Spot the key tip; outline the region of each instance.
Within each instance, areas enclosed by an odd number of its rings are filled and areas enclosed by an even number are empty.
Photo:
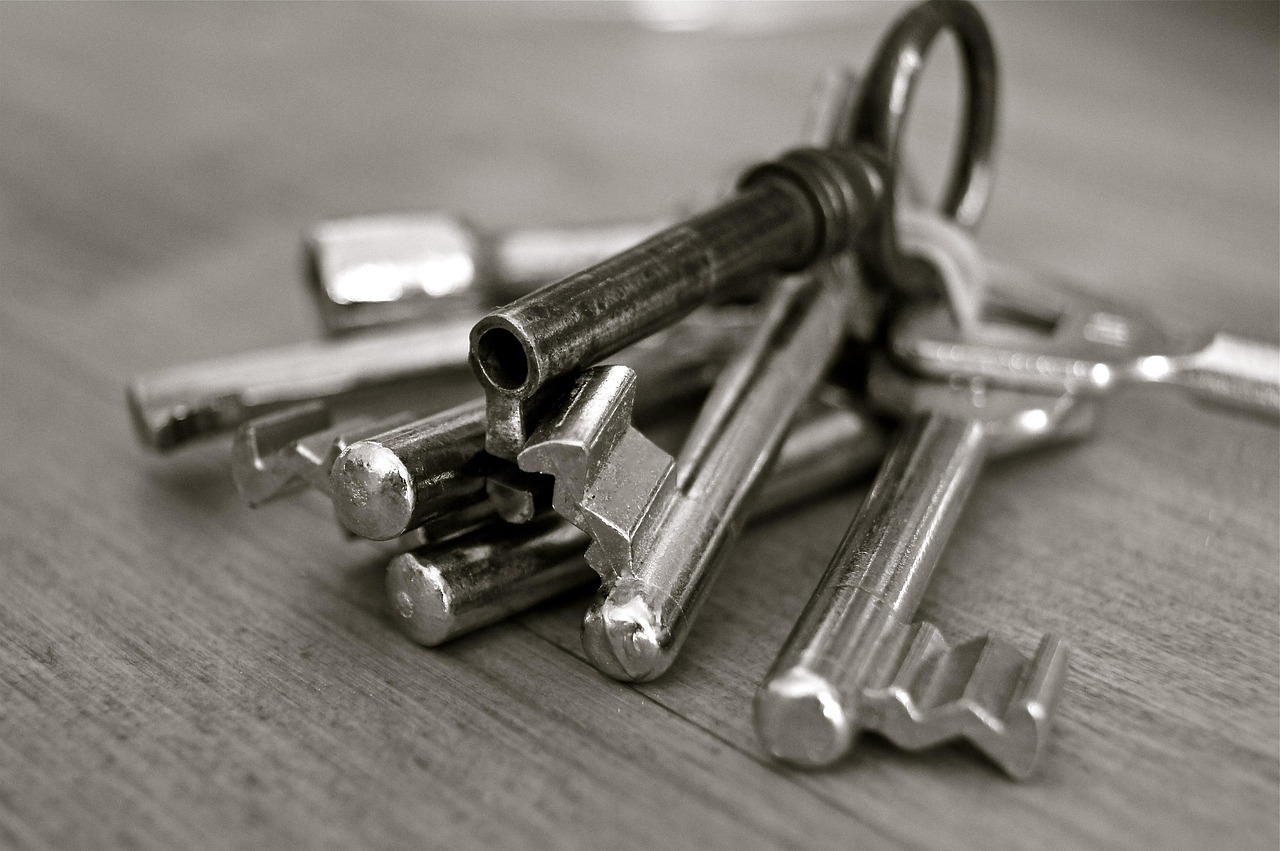
[[[582,626],[583,647],[591,663],[601,672],[614,679],[626,682],[641,682],[651,680],[663,674],[674,661],[675,649],[664,637],[666,631],[661,628],[658,615],[641,595],[633,594],[619,594],[615,592],[606,595],[603,588],[589,609]]]
[[[388,565],[385,584],[388,604],[392,620],[398,629],[416,643],[429,647],[435,647],[449,640],[453,635],[452,629],[454,625],[452,593],[449,584],[437,566],[411,553],[404,553],[394,558]]]
[[[770,755],[779,760],[799,767],[816,768],[833,764],[847,752],[852,744],[855,725],[853,717],[845,708],[835,687],[829,680],[798,666],[768,678],[757,693],[754,704],[755,726],[759,737]]]
[[[394,452],[374,441],[358,441],[341,453],[331,469],[330,480],[334,508],[341,523],[354,534],[372,540],[391,540],[411,528],[415,503],[413,481],[406,466]]]

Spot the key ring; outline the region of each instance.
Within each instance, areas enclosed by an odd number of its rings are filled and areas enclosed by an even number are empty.
[[[897,173],[901,164],[903,130],[920,71],[924,68],[928,51],[939,33],[949,29],[957,40],[964,77],[964,106],[957,148],[940,212],[967,229],[977,226],[989,200],[993,175],[992,162],[997,115],[997,62],[990,32],[977,8],[965,0],[932,0],[910,10],[894,24],[882,41],[869,67],[842,142],[851,146],[870,145],[887,160],[885,198],[888,207],[879,234],[879,243],[872,253],[878,273],[911,291],[922,287],[906,271],[892,214]]]

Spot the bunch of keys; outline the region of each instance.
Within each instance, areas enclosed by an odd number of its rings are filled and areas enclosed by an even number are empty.
[[[392,543],[386,590],[392,621],[415,642],[434,647],[577,587],[599,584],[583,620],[584,651],[601,673],[621,681],[653,680],[673,665],[747,518],[792,506],[849,483],[883,462],[865,502],[757,693],[754,722],[765,751],[792,765],[815,768],[843,760],[865,729],[912,750],[966,737],[1013,777],[1028,777],[1040,762],[1068,668],[1066,642],[1047,635],[1030,657],[993,635],[950,645],[932,625],[911,620],[986,458],[1084,438],[1094,430],[1102,395],[1129,380],[1176,383],[1209,400],[1280,419],[1280,356],[1273,347],[1226,337],[1168,337],[1132,309],[1063,288],[1023,288],[1017,273],[991,274],[968,236],[987,204],[996,118],[996,56],[984,20],[965,0],[931,0],[909,10],[887,33],[860,84],[845,70],[824,76],[800,148],[748,171],[728,199],[685,221],[490,236],[441,215],[328,222],[309,241],[309,283],[334,339],[141,377],[130,386],[130,408],[143,441],[162,450],[233,429],[232,476],[250,506],[307,488],[325,493],[352,536]],[[902,132],[913,87],[931,43],[945,30],[958,41],[966,93],[958,156],[938,214],[898,210]],[[343,418],[332,411],[354,395],[470,365],[484,397],[445,411]],[[634,425],[665,421],[699,393],[705,398],[678,454],[671,456]],[[838,355],[850,340],[873,351],[866,376],[852,376]],[[887,455],[886,420],[900,427]]]

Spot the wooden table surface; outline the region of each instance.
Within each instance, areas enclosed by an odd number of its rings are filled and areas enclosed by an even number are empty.
[[[1063,633],[1076,648],[1053,744],[1040,776],[1017,785],[962,745],[909,755],[874,739],[835,770],[801,774],[769,763],[750,729],[749,698],[831,554],[864,490],[825,499],[746,534],[671,674],[642,687],[607,682],[583,660],[576,633],[584,599],[568,599],[433,652],[414,646],[392,629],[382,596],[383,554],[340,537],[319,497],[244,510],[228,480],[225,444],[157,458],[134,444],[122,401],[122,384],[135,372],[317,334],[298,274],[299,234],[324,216],[425,208],[453,209],[491,226],[651,216],[713,192],[741,165],[784,149],[796,136],[812,80],[831,61],[865,62],[896,5],[711,7],[715,28],[668,33],[637,23],[658,6],[1,4],[0,17],[0,663],[0,847],[1029,847],[1266,848],[1280,841],[1280,434],[1273,425],[1194,406],[1175,395],[1139,389],[1114,399],[1096,441],[992,467],[961,522],[922,613],[955,639],[994,629],[1029,650],[1042,630]],[[1280,141],[1276,6],[989,4],[1005,77],[999,180],[981,240],[992,255],[1063,273],[1142,304],[1163,316],[1275,340],[1280,332]],[[949,72],[938,70],[913,126],[913,155],[927,177],[949,134]],[[439,405],[474,393],[463,382],[437,391]]]

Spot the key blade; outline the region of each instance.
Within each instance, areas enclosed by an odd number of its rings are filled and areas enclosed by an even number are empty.
[[[924,622],[913,627],[913,636],[902,655],[884,659],[887,684],[864,690],[863,700],[875,720],[867,725],[906,750],[920,750],[962,737],[972,743],[1014,779],[1025,779],[1034,773],[1046,750],[1051,725],[1067,674],[1069,650],[1065,640],[1046,634],[1030,660],[1012,645],[990,633],[949,648],[933,625]]]

